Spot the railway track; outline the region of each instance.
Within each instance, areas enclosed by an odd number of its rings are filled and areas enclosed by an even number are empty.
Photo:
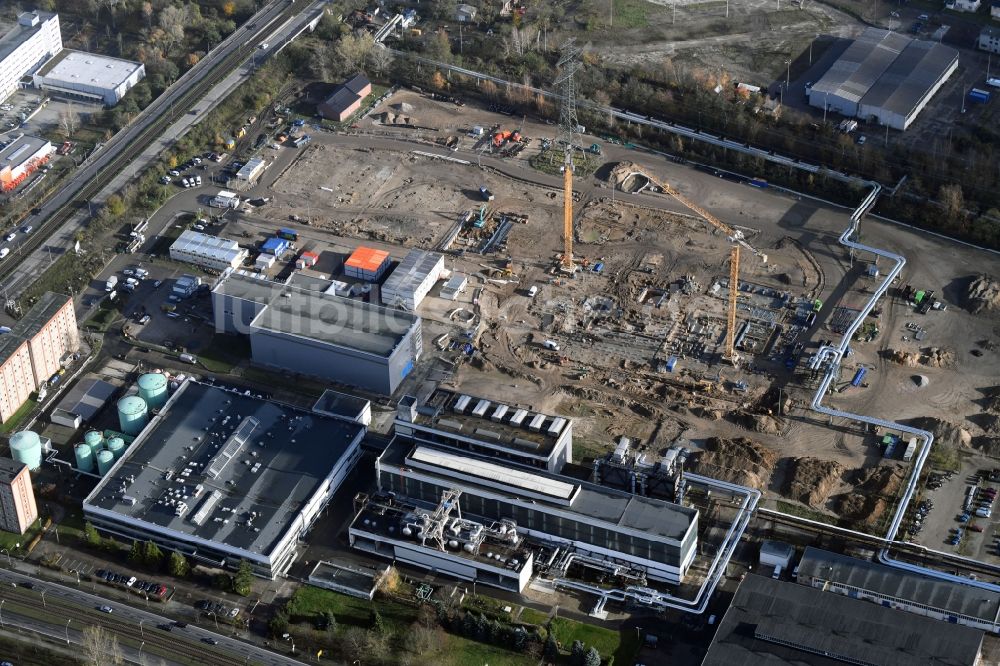
[[[155,652],[170,659],[176,657],[191,663],[209,663],[220,666],[247,666],[247,657],[238,658],[213,646],[185,639],[181,629],[168,632],[155,626],[140,627],[134,621],[118,619],[114,614],[104,614],[94,609],[89,609],[50,595],[43,604],[38,596],[30,593],[22,594],[16,593],[3,595],[9,601],[5,609],[16,613],[19,609],[28,609],[36,615],[40,614],[57,618],[57,622],[50,625],[61,630],[58,624],[71,619],[75,625],[70,627],[78,631],[85,626],[98,625],[110,630],[121,639],[125,639],[136,644],[144,643],[146,652]],[[251,657],[249,663],[255,663]]]
[[[168,101],[169,89],[146,110],[150,115],[138,121],[148,123],[122,147],[114,146],[118,153],[73,191],[66,201],[44,219],[33,224],[35,231],[25,239],[16,252],[23,258],[43,246],[50,237],[76,213],[89,205],[89,201],[159,136],[200,98],[229,74],[257,48],[258,40],[281,22],[309,5],[311,0],[281,0],[263,14],[251,19],[252,31],[241,35],[242,27],[228,39],[242,40],[238,46],[210,66],[206,73],[194,82],[175,99]],[[10,262],[0,267],[0,279],[6,279],[18,268],[18,264]],[[26,215],[18,224],[27,220],[31,215]]]

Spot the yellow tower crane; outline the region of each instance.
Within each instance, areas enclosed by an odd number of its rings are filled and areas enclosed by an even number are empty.
[[[642,173],[663,192],[673,198],[684,206],[704,219],[714,227],[724,233],[733,244],[730,257],[730,272],[727,314],[727,326],[725,346],[723,354],[724,359],[735,364],[738,360],[735,350],[735,339],[736,319],[739,285],[740,246],[745,247],[755,255],[761,257],[763,262],[767,263],[767,255],[750,246],[745,240],[742,232],[729,226],[701,207],[688,199],[668,184],[654,179],[647,173]]]
[[[573,251],[573,174],[574,168],[573,163],[572,146],[567,146],[563,168],[564,174],[564,251],[562,259],[562,269],[569,272],[574,272]]]

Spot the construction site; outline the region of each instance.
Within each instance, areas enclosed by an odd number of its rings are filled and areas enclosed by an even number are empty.
[[[571,107],[556,126],[407,89],[391,94],[349,133],[317,133],[303,149],[286,148],[250,195],[270,198],[267,207],[236,216],[227,232],[295,221],[304,236],[348,246],[360,240],[401,255],[410,247],[444,253],[449,280],[415,311],[424,319],[426,356],[405,384],[405,393],[427,394],[437,386],[525,405],[574,418],[574,463],[563,472],[591,479],[595,461],[608,460],[621,436],[630,440],[629,465],[681,447],[686,471],[763,491],[763,506],[884,535],[924,446],[904,431],[816,414],[810,404],[826,376],[821,350],[851,334],[825,399],[840,409],[906,423],[924,415],[967,430],[966,449],[994,437],[978,423],[982,390],[995,384],[996,282],[970,274],[1000,275],[995,257],[869,219],[862,223],[866,242],[906,256],[908,265],[871,310],[865,304],[882,285],[889,263],[867,252],[850,251],[837,241],[849,223],[849,211],[775,188],[757,179],[674,162],[633,147],[581,133]],[[963,447],[929,463],[962,466]]]

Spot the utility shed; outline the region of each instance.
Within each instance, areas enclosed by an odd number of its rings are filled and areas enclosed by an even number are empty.
[[[423,250],[415,249],[409,252],[384,283],[381,290],[382,304],[392,307],[399,307],[412,311],[416,308],[438,280],[444,268],[444,260],[443,255]]]
[[[779,566],[787,570],[790,566],[795,551],[791,545],[783,542],[768,540],[762,542],[760,550],[760,562],[761,566],[777,567]]]
[[[882,666],[914,666],[921,664],[975,665],[980,663],[983,632],[965,627],[944,624],[854,599],[826,594],[817,589],[750,574],[743,580],[712,641],[702,666],[840,666],[847,664]]]

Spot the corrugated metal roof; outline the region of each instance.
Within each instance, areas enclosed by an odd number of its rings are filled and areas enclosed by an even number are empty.
[[[812,88],[810,95],[821,94],[835,95],[854,102],[859,102],[896,58],[912,40],[900,34],[876,28],[868,28],[856,39]]]
[[[969,585],[941,580],[810,547],[805,552],[799,566],[799,580],[812,578],[836,583],[934,608],[944,612],[978,618],[993,624],[1000,615],[1000,594]]]
[[[913,40],[909,43],[861,100],[861,105],[875,107],[906,117],[914,110],[958,58],[958,51],[939,43]]]
[[[443,257],[439,254],[419,249],[415,249],[408,252],[401,263],[395,269],[383,285],[382,290],[383,299],[388,303],[390,298],[406,298],[406,296],[412,296],[429,275],[434,275],[436,279],[443,265]]]
[[[972,628],[948,624],[929,618],[890,609],[868,602],[828,593],[807,586],[779,581],[751,574],[741,584],[713,639],[702,666],[759,666],[766,665],[833,666],[846,663],[885,666],[913,666],[917,664],[938,664],[971,665],[977,663],[984,633]]]

